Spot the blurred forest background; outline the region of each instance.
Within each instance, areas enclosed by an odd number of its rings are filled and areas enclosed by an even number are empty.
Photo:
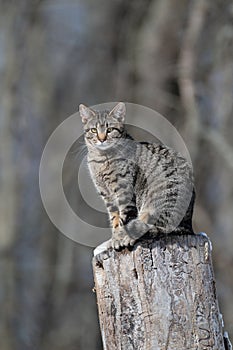
[[[38,171],[41,154],[48,138],[58,124],[77,111],[79,103],[91,105],[109,101],[126,101],[148,106],[163,114],[181,133],[191,154],[195,173],[197,197],[194,222],[196,231],[205,231],[212,239],[214,265],[221,311],[224,316],[225,326],[233,340],[233,117],[233,0],[93,0],[0,0],[0,228],[0,350],[98,350],[102,348],[98,323],[91,265],[92,249],[73,242],[57,231],[48,218],[41,202],[38,183]]]

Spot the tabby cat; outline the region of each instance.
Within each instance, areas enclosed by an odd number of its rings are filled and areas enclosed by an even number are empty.
[[[108,210],[112,229],[111,246],[115,249],[134,245],[135,241],[147,232],[168,234],[172,232],[179,233],[193,233],[192,226],[192,216],[194,200],[193,180],[192,169],[189,163],[179,154],[174,150],[158,143],[137,142],[126,132],[125,125],[126,108],[124,103],[120,102],[110,111],[96,111],[81,104],[78,109],[84,126],[85,141],[88,149],[88,165],[92,179]]]

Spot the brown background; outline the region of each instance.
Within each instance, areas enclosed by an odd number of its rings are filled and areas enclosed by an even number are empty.
[[[91,105],[109,101],[127,101],[147,106],[161,112],[177,128],[183,137],[191,154],[196,178],[197,201],[194,220],[196,231],[205,231],[211,238],[213,245],[213,256],[219,299],[226,326],[233,340],[233,217],[232,203],[233,195],[233,121],[232,116],[233,94],[233,6],[231,0],[139,0],[135,1],[123,0],[34,0],[8,1],[0,0],[0,238],[0,348],[4,350],[87,350],[101,349],[91,267],[92,249],[74,243],[56,230],[45,213],[41,202],[38,183],[38,170],[41,154],[47,139],[58,124],[76,111],[80,102]],[[68,185],[72,178],[72,174],[68,174],[66,178]]]

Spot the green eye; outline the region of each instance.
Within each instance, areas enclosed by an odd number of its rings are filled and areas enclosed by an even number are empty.
[[[97,133],[97,129],[95,128],[91,128],[91,132],[93,133]]]
[[[113,127],[112,129],[111,127],[107,129],[108,134],[109,133],[113,131]]]

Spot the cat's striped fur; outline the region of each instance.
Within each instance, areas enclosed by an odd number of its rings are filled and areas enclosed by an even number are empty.
[[[79,110],[84,125],[85,139],[88,149],[88,162],[90,173],[98,191],[104,200],[108,210],[112,228],[112,235],[111,246],[116,249],[134,244],[136,240],[149,231],[155,233],[187,232],[192,233],[192,217],[194,197],[192,168],[184,158],[174,150],[157,143],[137,142],[125,131],[124,123],[126,110],[124,103],[118,103],[112,111],[95,111],[81,104]]]

